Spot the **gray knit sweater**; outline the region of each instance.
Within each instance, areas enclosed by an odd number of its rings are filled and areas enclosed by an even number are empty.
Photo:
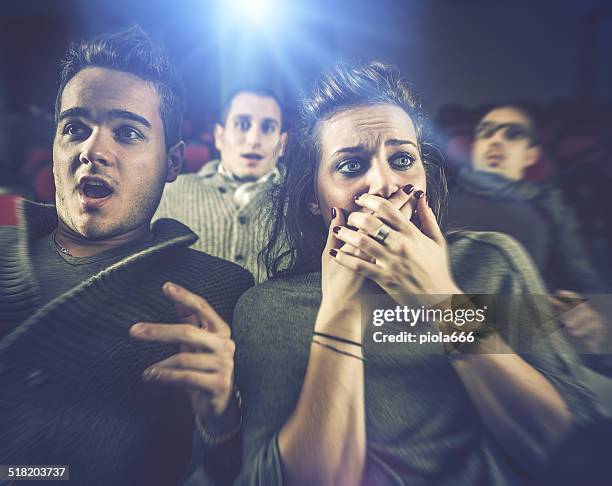
[[[239,295],[253,283],[249,274],[236,265],[188,248],[196,239],[196,235],[178,221],[160,220],[153,226],[155,244],[123,258],[44,305],[40,306],[37,284],[29,256],[30,241],[48,234],[58,225],[54,207],[25,202],[20,216],[20,227],[0,227],[0,397],[0,464],[66,464],[70,466],[71,485],[177,485],[190,459],[193,417],[186,394],[181,389],[143,382],[141,374],[146,367],[176,352],[177,346],[136,341],[129,336],[129,328],[138,321],[171,323],[179,321],[173,305],[161,292],[162,283],[171,280],[205,297],[224,319],[229,320]]]
[[[176,181],[166,185],[161,203],[153,219],[168,217],[177,219],[191,228],[200,237],[194,248],[241,265],[253,274],[256,281],[260,282],[266,279],[266,272],[264,267],[258,263],[258,255],[268,240],[268,234],[265,223],[265,210],[269,203],[267,192],[275,182],[275,177],[260,185],[256,193],[246,206],[239,208],[234,199],[234,193],[240,184],[220,174],[218,170],[219,161],[212,161],[206,165],[196,174],[181,174]]]
[[[488,431],[454,369],[439,346],[384,347],[366,338],[364,343],[367,456],[364,484],[371,485],[457,485],[514,485],[523,483],[524,477],[519,465],[511,464],[509,457]],[[296,406],[306,371],[314,323],[321,298],[320,273],[308,273],[289,278],[272,279],[247,291],[239,301],[234,316],[233,335],[237,344],[236,361],[236,379],[243,396],[244,411],[243,434],[243,471],[236,484],[270,486],[283,484],[282,467],[277,442],[278,433]],[[463,291],[473,294],[522,294],[527,302],[527,294],[543,293],[543,288],[530,260],[514,240],[497,233],[457,233],[449,238],[449,250],[453,274]],[[580,424],[590,421],[596,414],[591,394],[582,385],[581,371],[575,357],[557,333],[545,339],[540,349],[525,358],[558,388]],[[546,319],[536,305],[524,305],[521,299],[515,315],[506,315],[508,322],[528,323],[533,326],[545,325]]]

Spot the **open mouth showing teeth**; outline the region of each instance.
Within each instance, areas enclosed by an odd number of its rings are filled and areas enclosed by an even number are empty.
[[[87,197],[95,199],[99,199],[107,197],[114,192],[107,185],[102,182],[98,181],[87,181],[82,187],[83,194]]]

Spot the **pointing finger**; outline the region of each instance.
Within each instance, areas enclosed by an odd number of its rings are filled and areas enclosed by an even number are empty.
[[[230,336],[231,330],[228,324],[224,321],[207,301],[202,297],[172,282],[166,282],[163,287],[163,292],[175,305],[176,310],[181,318],[189,320],[189,316],[195,315],[197,318],[197,324],[201,327],[206,328],[209,332],[218,333],[225,336]]]

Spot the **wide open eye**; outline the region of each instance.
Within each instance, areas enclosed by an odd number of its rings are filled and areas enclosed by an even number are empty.
[[[410,153],[406,152],[400,152],[393,155],[389,162],[395,169],[400,170],[406,170],[414,164],[416,160],[416,156]]]
[[[360,160],[355,158],[351,158],[343,161],[338,164],[336,168],[337,172],[345,176],[351,177],[360,174],[364,169],[364,163]]]
[[[244,132],[248,132],[251,127],[251,123],[250,121],[245,119],[242,119],[237,121],[235,125],[240,131]]]
[[[79,139],[83,139],[87,137],[90,132],[89,128],[83,124],[79,122],[69,122],[63,127],[62,131],[62,135],[68,135],[72,138]]]
[[[263,134],[270,134],[275,132],[276,124],[271,122],[264,121],[261,125],[261,130]]]
[[[120,126],[115,132],[116,136],[120,139],[127,141],[131,141],[138,140],[143,138],[142,134],[137,130],[130,126]]]

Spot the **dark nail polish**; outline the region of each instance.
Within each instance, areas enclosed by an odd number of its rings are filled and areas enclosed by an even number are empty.
[[[330,251],[329,252],[332,257],[336,257],[337,254],[337,250],[335,249],[330,249]]]
[[[341,226],[336,226],[333,228],[333,232],[336,234],[338,234],[341,228]]]
[[[416,199],[420,199],[425,194],[424,191],[420,190],[418,190],[414,195]]]
[[[335,219],[337,217],[337,213],[336,208],[332,207],[331,209],[331,213],[332,219]]]
[[[409,184],[403,188],[403,190],[406,194],[410,195],[414,190],[414,186],[411,184]]]

